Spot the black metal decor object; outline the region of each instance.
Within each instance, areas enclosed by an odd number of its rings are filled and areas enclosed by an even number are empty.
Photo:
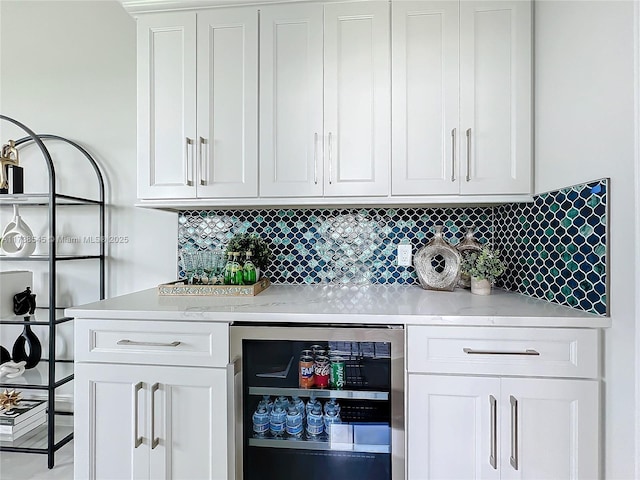
[[[22,292],[15,294],[13,298],[13,307],[15,315],[33,315],[35,311],[36,305],[36,295],[32,293],[30,287],[26,287],[26,289]]]
[[[35,367],[40,361],[42,354],[42,347],[38,338],[32,330],[29,321],[30,317],[26,316],[25,319],[25,324],[22,333],[16,340],[13,346],[12,353],[13,361],[15,362],[26,361],[25,369],[29,369]]]
[[[11,361],[11,355],[8,350],[4,347],[0,345],[0,365],[6,363],[6,362]]]
[[[14,308],[15,315],[28,315],[24,317],[25,323],[22,333],[16,340],[13,346],[12,352],[13,362],[26,361],[25,369],[29,369],[35,367],[40,361],[42,354],[42,349],[41,344],[38,338],[32,330],[29,324],[30,316],[35,312],[36,304],[36,295],[32,293],[30,287],[26,287],[24,291],[13,296]]]

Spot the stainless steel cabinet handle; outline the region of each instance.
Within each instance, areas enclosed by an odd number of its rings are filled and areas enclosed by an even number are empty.
[[[143,387],[143,382],[138,382],[134,388],[134,448],[138,448],[143,442],[143,437],[138,435],[139,411],[139,397],[138,393]]]
[[[333,177],[332,172],[333,167],[332,164],[332,134],[333,133],[329,132],[328,136],[328,140],[329,160],[329,184],[332,184]]]
[[[455,160],[456,156],[456,128],[455,128],[451,130],[452,146],[452,154],[451,158],[452,164],[452,168],[451,181],[455,183],[455,168],[456,164]]]
[[[191,164],[193,172],[193,157],[188,156],[190,152],[193,153],[191,148],[190,148],[193,144],[193,140],[186,136],[185,151],[186,164],[185,166],[186,182],[185,182],[187,186],[193,186],[193,182],[192,178],[189,174],[189,165]]]
[[[155,435],[155,393],[159,388],[159,383],[154,383],[151,388],[151,444],[151,448],[154,449],[159,445],[159,439]]]
[[[316,184],[317,186],[318,180],[317,170],[318,164],[317,165],[318,156],[318,132],[314,133],[314,184]]]
[[[201,135],[199,138],[199,159],[200,171],[199,175],[200,179],[200,185],[204,186],[207,185],[205,174],[205,165],[203,162],[203,151],[205,147],[206,141]]]
[[[239,404],[239,397],[242,381],[242,359],[237,357],[226,367],[227,385],[227,408],[230,413],[227,417],[227,423],[228,429],[227,433],[228,457],[228,478],[236,478],[236,452],[242,451],[242,436],[240,432],[236,431],[237,426],[242,422],[242,409]]]
[[[489,462],[493,469],[497,470],[497,437],[496,433],[497,427],[497,403],[495,397],[492,395],[489,396],[490,410],[490,451]]]
[[[518,449],[518,401],[514,396],[510,396],[511,412],[511,448],[510,463],[514,470],[518,470],[519,466]]]
[[[466,180],[468,183],[471,179],[471,173],[470,169],[471,163],[471,128],[466,129],[467,147],[467,165]]]
[[[169,343],[155,342],[142,342],[132,341],[127,339],[123,339],[116,342],[117,345],[125,345],[146,346],[169,347],[177,347],[182,343],[179,341],[174,341]]]
[[[469,348],[463,348],[463,352],[467,354],[486,355],[516,355],[535,356],[539,356],[540,354],[539,352],[533,349],[527,349],[524,351],[502,351],[480,350],[476,350]]]

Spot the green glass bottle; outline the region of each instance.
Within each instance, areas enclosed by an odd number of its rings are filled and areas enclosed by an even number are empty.
[[[240,253],[238,252],[234,252],[233,266],[232,275],[232,284],[237,285],[244,285],[243,276],[243,271],[241,266],[238,260]]]
[[[255,266],[251,260],[252,251],[246,251],[246,257],[243,268],[243,275],[244,283],[248,285],[252,285],[257,282],[256,274],[256,270]]]
[[[223,280],[225,285],[231,285],[232,283],[232,275],[233,267],[232,256],[232,252],[227,252],[227,259],[224,268],[223,273]]]

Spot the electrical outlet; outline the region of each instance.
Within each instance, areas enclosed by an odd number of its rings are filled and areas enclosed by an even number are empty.
[[[404,239],[397,245],[397,257],[398,261],[397,262],[398,266],[412,266],[412,246],[408,239]]]

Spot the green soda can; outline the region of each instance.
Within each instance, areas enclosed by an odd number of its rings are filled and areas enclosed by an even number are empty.
[[[338,390],[345,388],[346,379],[345,362],[342,357],[335,356],[331,358],[330,381],[330,388]]]

